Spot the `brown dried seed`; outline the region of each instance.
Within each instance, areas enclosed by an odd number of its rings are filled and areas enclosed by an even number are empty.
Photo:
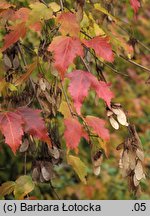
[[[112,117],[109,118],[110,122],[110,123],[114,129],[118,130],[119,129],[119,125],[117,121]]]
[[[124,110],[118,109],[117,119],[120,124],[126,126],[128,126],[127,119],[125,113],[122,111]]]
[[[32,176],[33,181],[38,181],[40,177],[40,169],[37,167],[35,167],[34,169],[33,167]]]
[[[130,165],[129,165],[131,170],[134,170],[136,165],[136,153],[133,151],[129,151],[128,156],[129,154],[129,161]]]
[[[15,55],[15,58],[13,60],[13,68],[16,69],[18,68],[20,64],[19,59],[17,55]]]
[[[138,160],[138,161],[135,168],[135,173],[137,180],[141,180],[143,177],[143,172],[144,174],[142,164],[140,160]]]
[[[7,66],[9,69],[12,68],[12,64],[10,59],[7,54],[4,54],[3,58],[5,66]]]
[[[60,153],[58,149],[57,147],[56,149],[55,145],[53,148],[48,148],[49,152],[52,156],[53,158],[58,159],[59,159],[60,155]]]
[[[128,171],[129,169],[129,163],[130,165],[129,161],[129,157],[128,152],[126,149],[123,154],[122,160],[123,164],[123,168]]]
[[[54,177],[53,174],[52,165],[50,163],[46,162],[47,163],[42,163],[41,166],[41,172],[43,176],[44,180],[48,181]]]
[[[113,116],[113,112],[109,110],[107,111],[107,115],[109,118],[112,114]]]
[[[93,173],[97,176],[100,174],[101,168],[99,165],[98,167],[94,167],[93,169]]]
[[[138,186],[140,182],[141,181],[137,180],[135,173],[133,179],[133,181],[136,188]]]
[[[137,148],[136,154],[139,159],[143,162],[144,160],[144,152],[142,150],[138,149]]]
[[[42,77],[39,81],[39,85],[41,90],[44,91],[46,90],[46,84],[43,78]]]
[[[23,143],[21,145],[19,149],[19,152],[26,152],[28,150],[29,144],[29,143],[27,139],[25,139]]]

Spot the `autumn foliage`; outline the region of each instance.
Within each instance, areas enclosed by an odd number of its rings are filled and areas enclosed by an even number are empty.
[[[88,177],[92,175],[100,176],[103,162],[111,157],[111,143],[117,133],[111,130],[126,131],[126,137],[122,137],[122,143],[116,146],[120,154],[119,165],[122,176],[128,180],[129,190],[137,196],[140,194],[140,182],[145,179],[143,147],[136,129],[135,124],[127,109],[117,97],[121,93],[122,97],[128,92],[122,92],[124,71],[118,71],[122,64],[120,61],[124,61],[142,69],[146,71],[150,71],[147,67],[136,61],[136,56],[138,40],[127,30],[121,28],[127,21],[130,27],[131,18],[127,17],[125,21],[115,15],[113,9],[119,10],[120,5],[116,5],[116,1],[75,1],[73,5],[69,0],[62,6],[59,1],[36,1],[19,2],[3,1],[0,4],[1,49],[1,59],[2,71],[0,75],[0,94],[1,98],[0,111],[0,124],[1,138],[10,148],[17,158],[21,154],[25,159],[24,170],[20,177],[16,176],[17,180],[3,183],[0,188],[1,197],[13,194],[16,199],[24,199],[32,190],[34,197],[35,184],[50,182],[52,194],[56,193],[52,185],[52,180],[56,178],[59,172],[59,166],[70,167],[75,171],[77,179],[81,180],[83,187],[89,184]],[[141,6],[141,2],[137,0],[131,0],[124,4],[132,14],[133,22],[138,22],[138,16]],[[92,198],[92,191],[89,186],[86,191],[88,199]],[[28,156],[31,167],[29,172],[26,164]],[[87,150],[89,159],[84,159]],[[110,71],[115,75],[109,75]],[[114,77],[118,74],[118,80]]]

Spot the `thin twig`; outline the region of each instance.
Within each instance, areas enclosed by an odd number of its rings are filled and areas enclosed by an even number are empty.
[[[80,57],[88,72],[90,72],[91,71],[88,65],[84,59],[83,57]]]
[[[64,10],[63,1],[64,0],[60,0],[60,4],[61,10],[62,12]]]
[[[49,7],[49,5],[43,0],[39,0],[40,2],[44,4],[48,9]]]
[[[141,65],[130,59],[128,59],[125,57],[121,55],[119,55],[119,57],[132,64],[150,73],[150,69],[142,65]],[[115,54],[116,54],[116,53],[115,52]]]
[[[51,188],[55,195],[58,200],[60,200],[60,198],[55,189],[54,186],[53,187],[51,180],[49,183]]]

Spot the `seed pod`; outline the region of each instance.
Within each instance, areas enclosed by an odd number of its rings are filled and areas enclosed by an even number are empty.
[[[46,163],[42,163],[41,166],[41,172],[43,176],[44,180],[48,181],[54,177],[53,173],[52,166],[49,162],[44,162]]]
[[[134,173],[133,181],[136,188],[139,184],[141,182],[139,181],[138,181],[135,174]]]
[[[131,170],[134,170],[136,165],[136,155],[134,151],[129,151],[129,165]]]
[[[7,54],[4,54],[3,58],[5,66],[9,68],[9,69],[12,68],[12,64],[10,59]]]
[[[123,165],[124,169],[128,171],[129,169],[129,157],[128,152],[126,149],[123,153],[122,162],[123,160]]]
[[[101,168],[100,166],[96,167],[93,167],[93,173],[97,176],[100,174]]]
[[[28,140],[26,138],[23,143],[21,145],[19,149],[20,152],[26,152],[28,150],[29,144]]]
[[[13,68],[16,69],[18,68],[20,64],[19,59],[17,55],[15,55],[15,58],[13,60]]]
[[[53,158],[58,159],[59,159],[60,155],[60,153],[58,149],[57,147],[56,149],[55,145],[53,148],[48,148],[49,153],[51,154]]]
[[[119,110],[117,115],[117,119],[120,124],[126,126],[128,126],[127,119],[125,113],[122,111],[124,110],[118,109]]]
[[[33,181],[38,181],[40,177],[40,171],[39,167],[34,167],[32,173],[32,177]]]
[[[137,148],[136,154],[139,159],[143,162],[144,160],[144,152],[142,150],[138,149]]]
[[[46,90],[46,83],[45,83],[43,78],[40,78],[39,81],[39,85],[41,90],[44,91]]]
[[[113,112],[109,110],[107,111],[107,115],[109,118],[112,114],[113,116]]]
[[[109,118],[110,122],[110,123],[114,129],[118,130],[119,129],[119,125],[117,121],[112,117]]]
[[[144,174],[142,165],[140,160],[138,160],[138,161],[135,168],[135,173],[137,180],[141,180],[143,178],[143,174]]]

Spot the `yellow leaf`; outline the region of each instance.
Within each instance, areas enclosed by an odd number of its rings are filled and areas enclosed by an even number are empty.
[[[104,8],[102,7],[100,3],[95,3],[97,4],[94,4],[95,9],[99,10],[100,11],[111,18],[113,21],[117,22],[118,21],[117,18],[116,18],[112,15]]]
[[[3,196],[7,195],[13,192],[13,191],[15,187],[15,182],[13,181],[8,181],[4,183],[0,186],[0,195]]]
[[[34,184],[31,177],[29,176],[23,175],[25,176],[20,176],[16,181],[15,187],[14,190],[15,199],[19,199],[20,200],[24,198],[24,196],[25,196],[33,190],[35,185]]]
[[[55,12],[60,11],[61,7],[60,9],[60,5],[55,2],[51,2],[50,4],[49,2],[49,7]]]
[[[86,180],[87,172],[87,168],[84,163],[79,159],[81,158],[72,155],[68,155],[67,158],[68,164],[71,165],[79,177],[81,181],[82,181],[85,185],[87,181]]]
[[[70,111],[68,107],[67,102],[63,101],[62,102],[60,106],[59,111],[60,112],[64,115],[64,118],[68,118],[72,117]]]
[[[51,8],[48,8],[43,4],[39,2],[35,2],[37,3],[31,4],[28,6],[32,9],[30,13],[29,19],[29,23],[33,23],[43,20],[47,20],[51,18],[52,18],[53,13]]]

